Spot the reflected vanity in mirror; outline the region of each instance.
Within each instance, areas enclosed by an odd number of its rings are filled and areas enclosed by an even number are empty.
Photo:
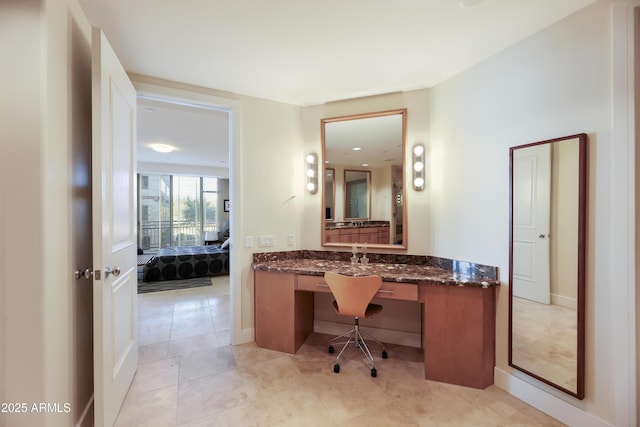
[[[323,173],[324,181],[323,189],[322,246],[352,247],[354,243],[367,243],[367,247],[380,248],[406,249],[406,215],[404,181],[404,171],[406,120],[406,109],[321,119],[321,127],[324,167]]]
[[[549,385],[580,399],[584,399],[585,345],[585,256],[587,137],[585,133],[510,148],[510,220],[509,365]]]

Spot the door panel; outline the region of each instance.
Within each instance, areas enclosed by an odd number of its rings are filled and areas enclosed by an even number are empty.
[[[94,370],[95,426],[113,426],[137,367],[136,305],[137,297],[137,274],[136,265],[137,245],[135,221],[135,184],[136,92],[101,31],[94,28],[92,44],[93,147],[92,154],[93,203],[94,315]]]

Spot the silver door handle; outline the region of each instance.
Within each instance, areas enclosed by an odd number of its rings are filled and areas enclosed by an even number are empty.
[[[545,234],[540,234],[539,237],[540,239],[544,239],[546,237]]]
[[[92,268],[86,268],[83,270],[81,269],[74,272],[74,275],[76,279],[80,279],[82,278],[86,279],[90,279],[93,277],[94,273]]]
[[[108,266],[105,269],[105,280],[111,273],[114,277],[118,277],[119,276],[121,271],[119,267],[117,266],[112,269]]]

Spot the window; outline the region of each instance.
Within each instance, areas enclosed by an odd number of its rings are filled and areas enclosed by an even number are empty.
[[[139,244],[146,251],[152,252],[164,247],[172,247],[202,245],[206,231],[219,232],[222,226],[226,226],[229,218],[224,218],[221,225],[218,211],[219,179],[210,177],[162,175],[145,174],[140,176],[140,187],[138,204],[139,210]]]

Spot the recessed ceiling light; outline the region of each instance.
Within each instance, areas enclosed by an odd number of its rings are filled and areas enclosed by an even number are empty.
[[[175,150],[175,147],[165,144],[151,144],[150,147],[155,151],[163,153],[167,153],[171,152]]]
[[[359,151],[363,149],[360,147],[354,147],[353,146],[352,151]]]
[[[363,163],[362,165],[363,167],[367,167],[370,165],[367,163]]]

